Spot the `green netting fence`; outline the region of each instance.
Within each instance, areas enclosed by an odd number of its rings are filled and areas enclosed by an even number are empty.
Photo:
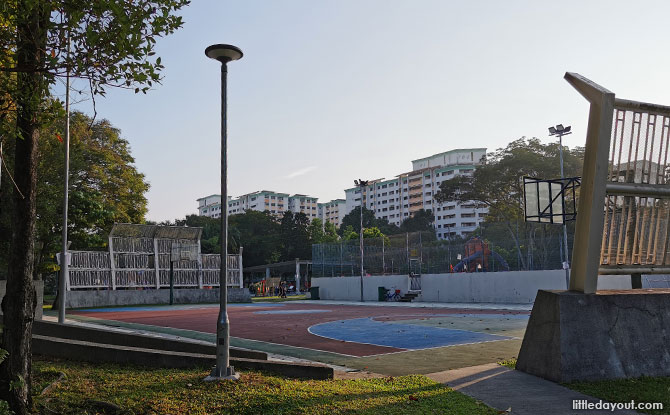
[[[499,233],[490,237],[480,235],[468,239],[456,238],[448,240],[437,240],[434,234],[427,232],[406,233],[379,238],[365,238],[363,246],[363,268],[366,275],[434,274],[456,272],[497,272],[518,270],[563,269],[563,253],[562,234],[553,230],[545,235],[534,231],[526,237],[516,239]],[[312,245],[312,277],[361,276],[361,254],[359,239],[336,243]],[[568,245],[572,248],[572,239],[569,235]]]

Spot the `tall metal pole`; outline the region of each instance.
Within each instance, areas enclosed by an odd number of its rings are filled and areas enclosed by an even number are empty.
[[[227,190],[227,63],[242,58],[243,54],[241,50],[235,46],[223,44],[215,44],[206,48],[205,53],[207,57],[219,61],[221,65],[221,183],[221,204],[222,208],[220,237],[221,245],[220,256],[219,291],[220,301],[219,314],[217,320],[216,364],[211,373],[205,380],[240,379],[230,364],[229,354],[230,332],[230,325],[227,307],[228,253],[227,255],[228,217]]]
[[[58,323],[65,324],[65,313],[67,281],[69,277],[68,251],[68,211],[69,189],[69,154],[70,132],[70,85],[69,66],[66,73],[66,119],[65,128],[64,151],[65,162],[64,183],[63,213],[62,238],[61,271],[58,290],[59,303],[58,314]],[[69,51],[69,33],[67,42]]]
[[[361,186],[361,197],[360,220],[360,226],[359,239],[361,260],[360,267],[360,301],[363,302],[364,300],[363,278],[364,274],[364,257],[363,234],[363,207],[364,201],[363,196],[364,188],[365,187]]]
[[[567,232],[567,226],[565,220],[563,220],[563,233],[564,247],[563,251],[564,257],[564,264],[566,283],[566,289],[569,289],[570,285],[569,281],[570,277],[569,264],[569,254]],[[565,134],[559,133],[559,144],[560,166],[560,171],[561,179],[565,178],[564,177],[563,157],[562,142],[562,136]]]
[[[229,354],[229,338],[230,340],[229,317],[227,311],[227,274],[228,276],[227,255],[228,212],[227,205],[227,94],[227,63],[222,61],[221,66],[221,182],[222,222],[220,234],[221,247],[220,256],[220,307],[217,326],[217,347],[216,366],[211,376],[218,377],[225,377],[235,375],[234,368],[230,367]]]

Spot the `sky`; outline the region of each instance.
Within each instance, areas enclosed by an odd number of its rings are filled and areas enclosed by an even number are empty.
[[[561,123],[572,126],[573,134],[563,138],[567,146],[584,146],[589,104],[562,78],[566,71],[580,73],[615,93],[617,97],[670,105],[669,1],[586,1],[318,0],[195,0],[181,12],[185,23],[175,34],[158,40],[157,53],[165,67],[162,83],[144,95],[125,90],[109,90],[106,98],[96,98],[97,117],[108,119],[130,143],[137,167],[150,184],[147,219],[159,221],[197,213],[197,198],[220,193],[220,65],[203,54],[209,44],[224,43],[240,46],[245,57],[228,65],[228,191],[233,197],[259,190],[309,194],[323,202],[343,197],[355,179],[390,178],[411,169],[411,160],[458,148],[486,147],[490,152],[524,136],[549,141],[547,127]],[[72,107],[92,115],[90,100]]]

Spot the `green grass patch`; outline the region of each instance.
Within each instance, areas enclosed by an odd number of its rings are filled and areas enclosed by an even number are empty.
[[[589,382],[574,382],[563,385],[567,387],[585,394],[615,403],[622,403],[629,402],[633,400],[637,403],[643,402],[648,403],[659,402],[663,403],[664,410],[637,410],[640,412],[656,415],[670,415],[670,378],[666,377],[661,378],[647,377],[632,379],[623,379]]]
[[[353,380],[314,381],[286,379],[257,372],[243,372],[238,382],[203,382],[208,372],[206,368],[189,370],[145,368],[107,364],[96,365],[56,360],[34,360],[34,383],[41,388],[52,380],[59,371],[65,373],[67,378],[57,384],[47,395],[34,397],[36,407],[46,406],[53,411],[64,414],[101,413],[148,414],[288,414],[420,414],[497,414],[495,410],[479,402],[420,375]],[[120,407],[123,411],[112,411],[104,402]]]
[[[281,302],[301,300],[306,300],[306,295],[297,295],[293,296],[289,296],[285,298],[280,297],[278,296],[256,297],[252,297],[252,302]]]
[[[516,368],[517,358],[511,358],[501,361],[499,361],[498,364],[504,366],[514,369]]]
[[[46,305],[51,306],[53,303],[55,299],[56,295],[45,295],[47,294],[43,295],[43,305]]]

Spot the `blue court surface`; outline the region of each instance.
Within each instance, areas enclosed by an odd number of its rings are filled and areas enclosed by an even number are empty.
[[[370,344],[412,350],[417,350],[440,347],[512,339],[510,337],[477,332],[417,325],[376,321],[371,318],[357,318],[359,319],[342,320],[314,325],[309,328],[309,332],[315,335],[337,340]]]

